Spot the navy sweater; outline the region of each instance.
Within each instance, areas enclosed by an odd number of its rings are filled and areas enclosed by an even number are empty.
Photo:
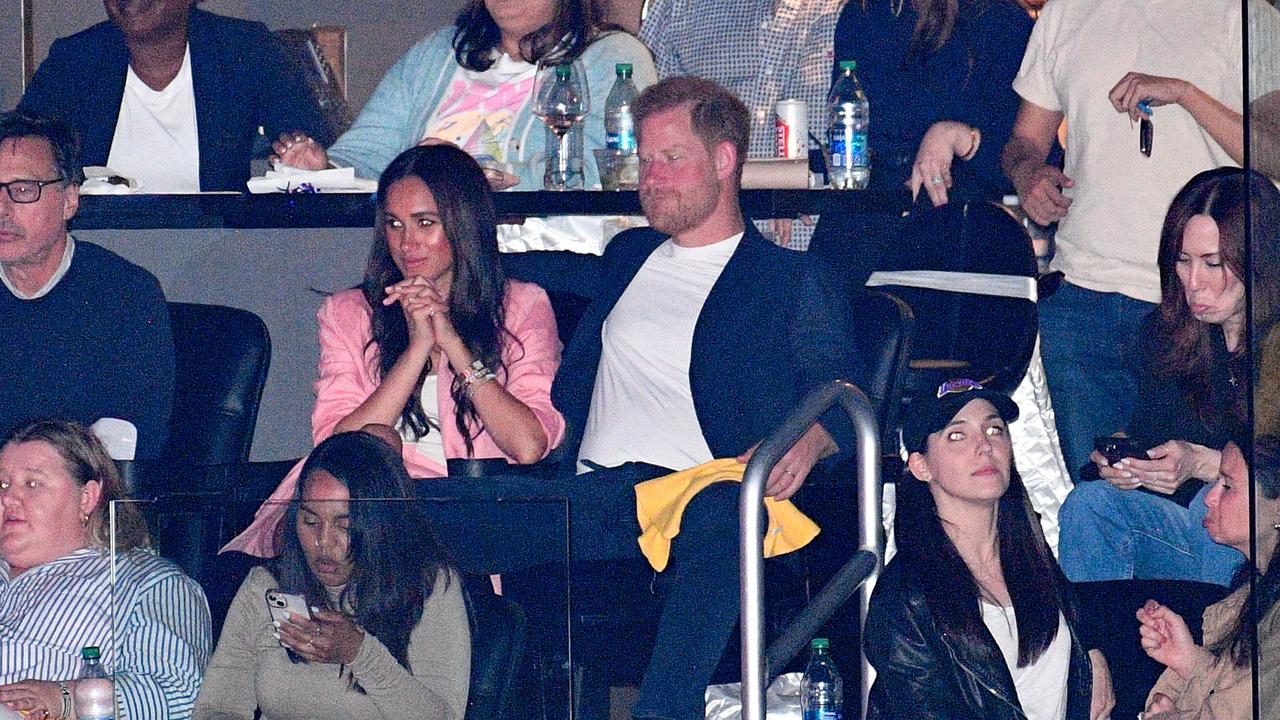
[[[0,431],[7,431],[28,419],[54,417],[89,423],[103,417],[118,417],[134,423],[138,429],[138,458],[155,458],[161,454],[168,436],[174,389],[174,352],[167,306],[157,279],[147,271],[92,243],[78,241],[69,271],[45,297],[21,301],[0,284],[0,355],[5,369],[0,384]]]

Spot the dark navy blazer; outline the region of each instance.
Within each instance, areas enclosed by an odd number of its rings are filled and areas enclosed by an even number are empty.
[[[769,243],[748,221],[744,237],[711,290],[695,325],[690,366],[690,383],[699,424],[711,452],[716,458],[733,457],[751,447],[774,430],[809,390],[830,379],[847,379],[862,387],[868,376],[853,344],[844,304],[837,301],[811,257]],[[593,298],[566,349],[552,391],[553,402],[567,420],[566,457],[575,458],[589,409],[602,348],[601,332],[606,318],[642,265],[667,236],[647,228],[625,231],[610,242],[602,259],[562,252],[522,253],[503,257],[512,274],[556,290]],[[852,427],[840,409],[823,416],[822,423],[843,450],[853,448]]]
[[[216,15],[194,8],[189,17],[188,33],[199,140],[200,184],[202,191],[245,191],[258,127],[264,126],[268,140],[285,131],[301,130],[327,146],[333,139],[303,76],[286,59],[277,42],[263,24]],[[75,128],[81,137],[84,165],[107,165],[124,89],[129,56],[123,33],[110,20],[54,42],[31,82],[17,109],[32,115],[56,117]]]

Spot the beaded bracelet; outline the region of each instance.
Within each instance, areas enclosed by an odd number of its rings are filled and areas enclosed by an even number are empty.
[[[495,374],[485,366],[482,360],[477,359],[471,364],[471,368],[463,373],[462,389],[470,397],[473,393],[475,388],[482,384],[495,379]]]

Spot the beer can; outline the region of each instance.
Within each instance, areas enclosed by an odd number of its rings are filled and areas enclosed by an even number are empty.
[[[781,158],[798,159],[808,157],[808,109],[806,101],[791,99],[777,102],[775,123],[776,137],[776,155]]]

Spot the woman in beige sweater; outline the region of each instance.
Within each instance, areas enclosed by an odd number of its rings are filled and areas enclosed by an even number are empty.
[[[1261,717],[1275,717],[1280,707],[1280,567],[1275,561],[1280,524],[1280,444],[1273,435],[1254,442],[1253,488],[1256,506],[1252,519],[1250,513],[1250,472],[1240,448],[1230,442],[1223,450],[1219,476],[1204,500],[1208,508],[1204,523],[1215,542],[1234,547],[1256,562],[1244,565],[1235,582],[1236,591],[1204,611],[1204,646],[1196,645],[1181,616],[1152,600],[1138,612],[1142,644],[1148,655],[1167,666],[1148,698],[1144,720],[1245,719],[1253,718],[1253,676],[1252,657],[1256,641],[1259,664],[1259,693]],[[1251,529],[1256,535],[1255,546],[1251,541]]]
[[[301,473],[302,481],[279,530],[283,551],[269,568],[255,568],[245,580],[233,602],[196,703],[194,718],[201,720],[251,720],[257,708],[265,720],[391,719],[460,720],[466,710],[470,666],[469,626],[458,576],[449,568],[442,549],[408,501],[410,481],[398,453],[381,440],[363,431],[332,435],[311,453]],[[272,589],[304,596],[311,618],[293,615],[274,622],[264,595]],[[402,498],[374,502],[371,498]]]

